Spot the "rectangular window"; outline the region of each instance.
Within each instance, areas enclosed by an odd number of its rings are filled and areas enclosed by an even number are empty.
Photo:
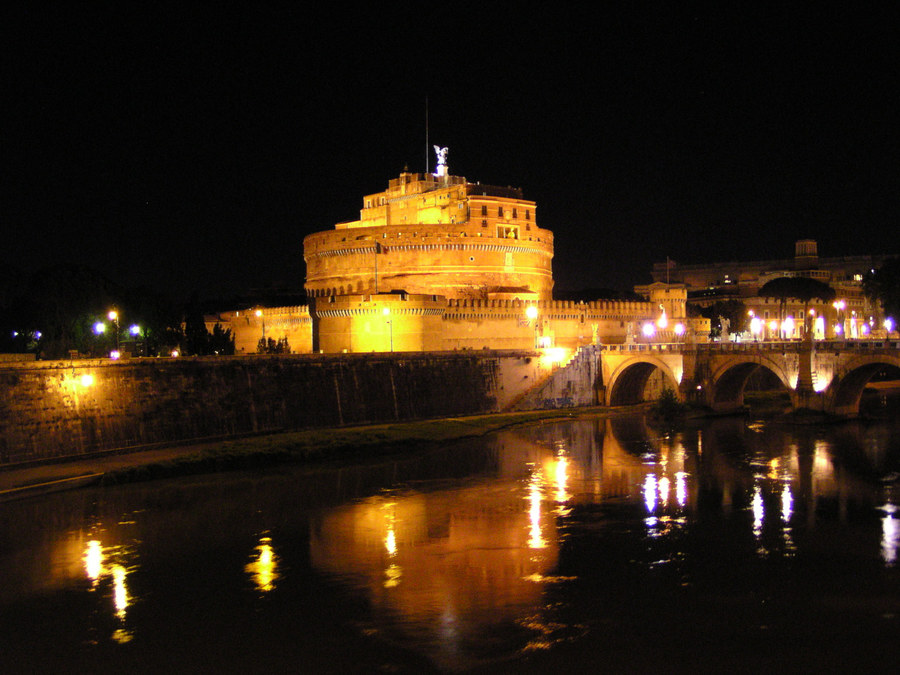
[[[488,210],[486,205],[482,205],[481,208],[481,215],[483,216],[487,216],[488,214]]]
[[[530,212],[527,208],[525,211],[525,220],[530,220]]]
[[[482,220],[481,223],[482,227],[487,227],[487,222],[486,220]]]
[[[515,219],[518,217],[517,214],[517,209],[514,207],[512,210],[512,218]]]
[[[517,227],[503,226],[498,226],[497,230],[497,234],[498,238],[502,238],[519,239],[519,234]]]
[[[501,218],[505,215],[504,214],[503,207],[501,206],[499,207],[498,208],[498,217]]]

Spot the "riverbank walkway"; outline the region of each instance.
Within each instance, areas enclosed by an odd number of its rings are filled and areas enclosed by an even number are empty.
[[[623,406],[619,408],[597,407],[544,410],[413,421],[401,423],[293,431],[239,438],[205,439],[201,442],[143,449],[124,449],[61,459],[56,461],[27,462],[11,465],[0,465],[0,502],[100,484],[105,475],[138,467],[178,462],[188,463],[197,458],[208,458],[236,451],[247,455],[270,452],[283,446],[291,448],[295,461],[302,461],[304,457],[324,457],[332,449],[365,448],[406,443],[446,442],[470,436],[479,436],[508,427],[537,422],[563,419],[604,417],[635,412],[644,406]]]
[[[197,444],[166,447],[126,452],[103,453],[91,456],[48,462],[23,463],[0,468],[0,502],[30,496],[99,484],[104,474],[128,468],[175,460],[195,454],[206,446]]]

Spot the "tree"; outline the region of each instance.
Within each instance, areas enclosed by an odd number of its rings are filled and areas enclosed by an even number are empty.
[[[233,355],[235,347],[234,337],[230,329],[223,329],[221,325],[217,322],[214,326],[213,330],[207,341],[207,345],[209,353],[217,355]]]
[[[261,337],[257,345],[257,353],[262,354],[287,354],[291,353],[290,346],[287,337],[281,338],[277,341],[270,337],[270,338]]]
[[[209,353],[209,341],[210,335],[206,327],[200,305],[195,296],[190,302],[185,312],[184,331],[182,346],[182,353],[186,355],[204,355]]]
[[[768,282],[761,287],[758,292],[759,297],[778,299],[780,303],[780,320],[784,321],[785,307],[789,299],[797,300],[803,303],[804,323],[808,320],[809,303],[815,298],[827,303],[832,302],[836,296],[836,292],[830,285],[809,277],[779,277]]]
[[[91,330],[95,321],[104,320],[110,308],[118,305],[122,295],[122,289],[102,275],[82,265],[64,264],[40,270],[32,276],[23,292],[11,310],[17,332],[34,336],[41,334],[35,348],[41,358],[62,358],[68,356],[70,351],[100,355],[110,349],[109,334],[98,336]]]
[[[868,273],[864,279],[863,284],[864,293],[870,300],[880,302],[884,310],[886,316],[890,316],[896,320],[900,319],[900,258],[890,258],[881,267],[873,273]]]

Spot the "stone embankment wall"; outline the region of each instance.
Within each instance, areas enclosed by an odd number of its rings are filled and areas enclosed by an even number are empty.
[[[502,352],[468,353],[217,357],[166,359],[137,359],[126,361],[90,360],[0,364],[0,464],[76,455],[94,451],[258,432],[482,413],[499,410],[548,373],[527,353]]]
[[[601,383],[599,356],[599,348],[595,346],[587,346],[579,349],[568,363],[555,370],[547,377],[540,380],[509,407],[510,410],[554,409],[591,406],[599,404],[597,388]]]

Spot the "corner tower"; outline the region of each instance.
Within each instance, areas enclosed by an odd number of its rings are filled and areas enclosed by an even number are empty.
[[[507,297],[514,295],[526,299],[551,300],[552,284],[553,233],[537,226],[536,202],[524,199],[521,189],[469,183],[465,178],[451,175],[445,172],[437,174],[402,173],[390,182],[385,191],[365,196],[359,220],[337,224],[334,229],[308,235],[304,240],[304,258],[307,270],[305,287],[309,297],[398,292],[444,296],[449,299]]]

